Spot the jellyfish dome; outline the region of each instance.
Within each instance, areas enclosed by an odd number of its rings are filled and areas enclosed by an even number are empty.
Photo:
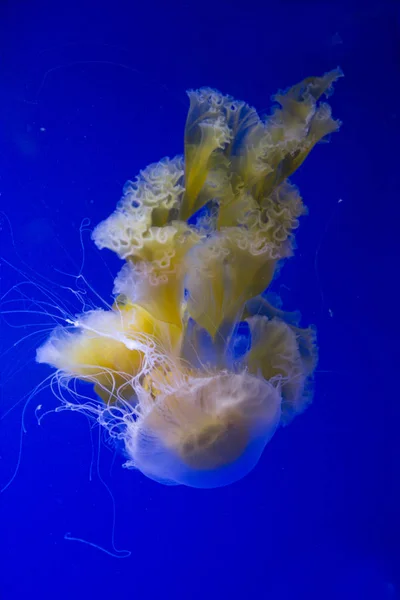
[[[253,468],[279,423],[281,408],[281,397],[277,388],[265,380],[245,372],[238,374],[220,372],[212,376],[190,377],[175,389],[162,394],[148,413],[128,431],[127,444],[128,455],[132,457],[132,464],[149,477],[163,483],[179,483],[195,487],[216,487],[228,484],[240,478]]]
[[[114,212],[94,229],[92,239],[99,249],[106,248],[116,253],[124,263],[114,282],[114,304],[110,310],[92,310],[77,317],[68,328],[58,327],[37,351],[37,361],[55,367],[55,389],[63,408],[83,411],[95,418],[111,437],[123,442],[126,467],[136,469],[151,479],[167,485],[180,484],[198,488],[212,488],[227,485],[243,477],[254,468],[275,431],[304,410],[312,398],[312,377],[317,361],[315,328],[301,328],[294,313],[286,313],[269,301],[268,289],[282,262],[293,255],[295,229],[306,210],[297,188],[288,180],[318,142],[341,125],[331,117],[330,107],[319,99],[343,73],[338,69],[319,77],[310,77],[275,97],[276,104],[268,118],[261,119],[254,108],[208,87],[189,92],[190,105],[185,128],[184,155],[149,165],[134,180],[128,182]],[[93,395],[88,398],[77,392],[76,379],[93,385]]]

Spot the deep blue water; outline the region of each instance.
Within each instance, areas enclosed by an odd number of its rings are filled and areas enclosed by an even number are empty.
[[[398,399],[399,183],[400,16],[398,3],[385,1],[345,2],[156,2],[111,2],[108,7],[85,0],[70,3],[13,0],[0,3],[0,185],[1,219],[2,295],[29,277],[50,287],[58,297],[79,309],[79,299],[70,292],[83,261],[85,276],[101,296],[109,298],[119,260],[93,249],[85,218],[95,225],[113,210],[125,181],[151,162],[182,152],[182,134],[188,102],[184,90],[207,85],[249,102],[261,110],[269,110],[271,94],[312,74],[321,74],[340,65],[345,74],[330,100],[334,116],[344,121],[341,131],[316,149],[293,178],[310,209],[299,230],[297,256],[286,264],[276,284],[286,309],[300,309],[305,323],[317,324],[320,353],[314,404],[288,427],[277,431],[254,472],[230,487],[213,490],[164,487],[121,467],[123,459],[105,446],[83,416],[69,412],[48,415],[38,427],[34,408],[57,406],[48,389],[37,396],[26,408],[21,460],[15,478],[0,498],[0,599],[134,598],[165,599],[391,600],[400,596]],[[18,461],[23,400],[13,409],[50,371],[34,363],[34,350],[47,333],[25,336],[48,327],[50,321],[30,313],[4,315],[1,324],[2,382],[0,437],[0,484],[9,483]],[[112,551],[113,505],[115,509],[115,549],[132,551],[130,558],[115,558],[85,543],[65,539],[66,533]],[[27,284],[24,308],[33,309],[28,300],[41,292]]]

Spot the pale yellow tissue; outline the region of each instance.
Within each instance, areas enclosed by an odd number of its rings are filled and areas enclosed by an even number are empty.
[[[185,257],[191,248],[200,242],[200,235],[183,222],[176,222],[162,228],[150,228],[146,236],[144,236],[142,248],[130,257],[127,263],[122,269],[116,279],[114,289],[115,293],[125,295],[133,304],[138,304],[147,310],[157,319],[182,327],[182,315],[183,283],[186,270],[185,263]]]
[[[142,354],[139,350],[129,347],[129,341],[137,332],[144,333],[144,322],[142,316],[135,310],[123,315],[113,311],[108,312],[100,310],[96,310],[82,316],[76,325],[77,329],[69,331],[60,328],[55,330],[49,339],[37,352],[37,361],[41,363],[47,363],[64,373],[69,378],[77,377],[91,382],[97,385],[99,390],[108,390],[109,394],[116,396],[121,389],[135,376],[140,368]],[[133,395],[130,388],[126,395]]]
[[[61,328],[55,330],[49,340],[37,350],[37,362],[49,364],[64,373],[67,378],[77,377],[95,384],[97,393],[104,399],[115,401],[118,398],[130,398],[134,393],[130,384],[132,378],[137,376],[141,371],[143,358],[146,353],[146,346],[154,341],[172,355],[179,352],[182,336],[182,332],[177,328],[158,321],[141,307],[125,303],[121,310],[121,302],[117,302],[113,311],[96,310],[81,316],[74,329],[68,331]]]
[[[92,238],[99,249],[107,248],[115,252],[123,259],[137,255],[145,248],[145,241],[151,227],[162,227],[178,216],[184,190],[183,181],[184,171],[183,159],[180,155],[173,159],[165,158],[141,171],[134,182],[128,181],[124,189],[124,193],[117,206],[116,211],[94,229]]]
[[[315,366],[317,352],[315,347],[314,332],[310,329],[302,329],[292,326],[284,321],[275,317],[270,319],[264,316],[254,316],[247,319],[252,337],[252,347],[244,359],[250,373],[262,373],[263,377],[268,380],[278,378],[283,399],[282,408],[282,420],[286,422],[305,409],[311,399],[305,388],[305,381]]]
[[[222,324],[235,322],[240,319],[244,303],[267,287],[272,279],[277,261],[281,256],[275,246],[266,244],[263,238],[241,228],[227,228],[210,237],[188,254],[187,261],[188,265],[185,283],[188,293],[187,306],[190,316],[214,337]]]
[[[190,104],[185,130],[185,192],[181,214],[181,219],[187,219],[199,206],[197,199],[206,181],[208,173],[212,167],[211,158],[214,152],[223,149],[231,140],[231,132],[221,108],[223,101],[223,96],[213,90],[202,89],[188,92]]]

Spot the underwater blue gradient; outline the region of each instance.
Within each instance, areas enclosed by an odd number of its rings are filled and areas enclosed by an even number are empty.
[[[262,110],[270,110],[270,95],[310,75],[319,75],[339,65],[345,73],[329,102],[344,125],[328,144],[319,145],[293,178],[310,209],[298,232],[296,257],[287,263],[273,286],[287,310],[300,309],[305,323],[316,323],[320,350],[314,404],[288,427],[277,431],[254,471],[237,483],[222,489],[206,490],[160,486],[138,473],[121,469],[122,460],[82,415],[70,412],[47,415],[38,427],[34,409],[56,407],[49,390],[42,392],[27,407],[20,465],[15,479],[0,497],[0,600],[132,599],[395,600],[400,589],[398,342],[399,234],[398,166],[400,123],[400,5],[386,0],[334,2],[313,1],[251,2],[112,2],[107,6],[85,0],[64,3],[42,0],[1,2],[0,11],[0,200],[2,212],[0,237],[1,295],[22,279],[7,262],[30,274],[27,265],[50,281],[61,299],[76,282],[69,274],[79,274],[85,247],[84,274],[102,297],[109,299],[111,281],[120,265],[116,256],[94,250],[88,231],[78,232],[85,218],[95,225],[111,213],[126,181],[149,163],[182,152],[184,122],[188,103],[184,90],[207,85],[244,100]],[[46,338],[44,333],[11,347],[31,330],[24,325],[43,322],[33,315],[4,315],[0,325],[1,363],[0,486],[9,483],[18,460],[22,404],[8,410],[51,372],[44,366],[34,364],[34,349]],[[93,545],[113,552],[112,535],[115,506],[115,549],[131,550],[131,557],[114,558]]]

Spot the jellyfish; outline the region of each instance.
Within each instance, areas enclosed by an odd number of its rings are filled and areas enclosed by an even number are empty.
[[[332,118],[329,105],[319,100],[332,92],[332,84],[343,74],[338,68],[320,77],[310,77],[276,96],[271,114],[262,119],[250,105],[209,88],[188,91],[190,103],[184,133],[184,155],[160,160],[141,171],[134,181],[128,181],[114,212],[94,229],[91,237],[97,247],[115,252],[124,263],[114,282],[114,304],[110,310],[95,309],[77,316],[68,328],[57,327],[37,352],[37,361],[54,367],[54,388],[64,408],[85,411],[107,430],[111,438],[122,441],[126,467],[135,469],[154,481],[168,485],[184,485],[197,488],[214,488],[238,481],[254,468],[275,431],[305,410],[312,398],[312,380],[317,361],[316,331],[313,327],[301,328],[297,314],[285,312],[267,294],[280,266],[294,254],[294,234],[306,209],[297,187],[289,180],[317,143],[340,127],[340,122]],[[92,398],[84,397],[76,392],[76,379],[93,385]],[[244,335],[246,342],[237,352],[238,338]]]

